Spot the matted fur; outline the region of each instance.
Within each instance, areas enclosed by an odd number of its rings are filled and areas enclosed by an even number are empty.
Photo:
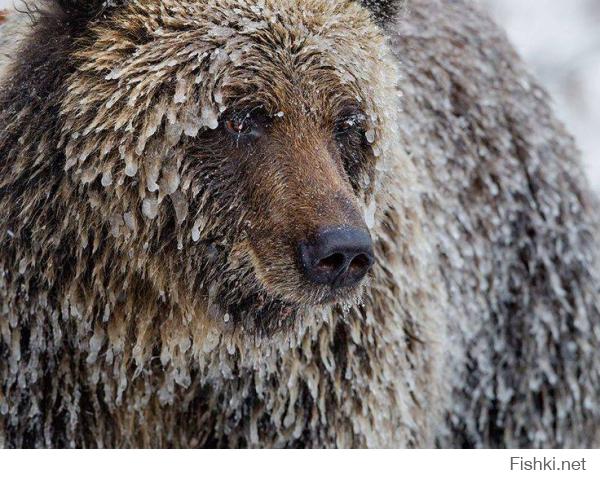
[[[599,351],[597,199],[589,191],[573,141],[553,115],[547,95],[526,70],[503,34],[488,18],[468,2],[409,1],[409,15],[392,36],[392,48],[402,62],[403,106],[399,125],[400,139],[424,176],[425,208],[430,219],[428,234],[435,237],[442,274],[450,303],[446,312],[452,332],[450,342],[460,350],[465,362],[451,360],[458,367],[450,411],[451,432],[441,444],[455,446],[528,447],[570,447],[598,445]]]
[[[501,33],[469,3],[414,0],[386,39],[368,10],[353,2],[326,0],[133,1],[112,8],[73,13],[54,6],[45,9],[3,78],[0,142],[0,208],[8,213],[0,219],[0,444],[6,446],[192,447],[205,446],[587,446],[593,443],[598,417],[598,328],[595,217],[572,142],[546,106],[547,99],[523,69]],[[357,97],[367,114],[372,167],[357,171],[352,185],[376,245],[377,264],[365,286],[336,306],[313,306],[320,293],[309,291],[288,269],[283,252],[263,268],[266,253],[253,231],[269,231],[276,218],[251,212],[245,184],[202,141],[240,97],[264,104],[279,128],[320,152],[314,126],[334,109],[336,91]],[[278,176],[267,167],[256,172],[261,179],[293,209]],[[304,96],[303,111],[281,86],[296,74]],[[385,2],[373,2],[378,22],[394,10]]]
[[[20,115],[4,115],[3,202],[29,202],[12,210],[4,225],[12,234],[4,242],[6,344],[12,344],[27,331],[28,337],[17,360],[14,347],[2,373],[8,417],[3,433],[13,445],[192,446],[196,445],[415,446],[432,445],[439,390],[436,337],[443,328],[432,299],[439,294],[426,285],[434,277],[427,243],[421,236],[416,171],[393,139],[397,119],[395,67],[383,38],[366,11],[355,3],[308,1],[298,2],[211,2],[212,9],[200,2],[131,2],[108,20],[99,19],[71,46],[62,44],[57,54],[62,77],[44,103],[56,114],[42,114],[28,96],[34,79],[28,78],[7,93],[13,106],[24,101]],[[214,128],[232,90],[250,85],[259,96],[269,92],[267,81],[280,73],[269,70],[271,46],[276,42],[295,42],[281,50],[283,66],[291,48],[302,76],[316,69],[321,81],[342,82],[362,101],[372,124],[375,155],[381,157],[379,173],[410,187],[375,190],[380,179],[372,178],[361,199],[367,212],[380,205],[374,222],[391,236],[379,235],[377,247],[380,263],[371,280],[374,285],[360,306],[324,307],[295,311],[294,323],[264,337],[250,315],[240,322],[213,302],[216,286],[230,274],[227,295],[255,287],[252,258],[237,258],[234,272],[206,272],[200,264],[213,244],[201,239],[216,237],[228,244],[237,227],[222,210],[215,210],[214,195],[223,195],[229,210],[246,208],[240,186],[231,183],[208,196],[199,194],[210,172],[199,174],[189,162],[200,130]],[[15,186],[23,175],[46,184],[26,200]],[[33,420],[20,422],[17,411],[27,403],[37,410]],[[61,21],[58,12],[42,16],[34,40],[50,22]],[[53,377],[51,388],[32,371],[33,364]],[[407,248],[390,233],[395,232],[415,243],[416,248]],[[410,265],[415,281],[404,281],[402,264]],[[294,110],[287,104],[273,105],[290,117]],[[242,245],[226,247],[230,260],[236,250],[246,251]],[[361,44],[348,40],[348,32],[361,37]],[[254,64],[265,69],[262,76],[249,69]],[[20,137],[18,150],[7,146]],[[30,290],[26,299],[15,288]],[[397,173],[385,170],[385,159]],[[334,52],[343,45],[344,56]]]

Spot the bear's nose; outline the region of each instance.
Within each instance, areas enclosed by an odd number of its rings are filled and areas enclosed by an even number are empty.
[[[374,263],[373,245],[369,233],[363,229],[342,227],[322,229],[309,241],[301,242],[299,247],[300,263],[307,278],[312,282],[318,284],[326,284],[337,288],[354,286],[362,280]]]

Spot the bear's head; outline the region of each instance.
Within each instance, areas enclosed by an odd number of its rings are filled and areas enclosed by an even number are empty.
[[[383,219],[375,213],[386,161],[394,154],[394,131],[397,106],[397,73],[380,24],[391,12],[390,2],[331,0],[138,0],[111,2],[62,1],[52,2],[53,14],[72,29],[67,58],[69,73],[62,84],[59,104],[60,150],[64,152],[64,172],[91,213],[88,228],[107,230],[117,258],[149,281],[158,292],[205,303],[212,317],[267,330],[284,325],[300,310],[326,304],[350,304],[359,300],[376,257],[373,231]]]

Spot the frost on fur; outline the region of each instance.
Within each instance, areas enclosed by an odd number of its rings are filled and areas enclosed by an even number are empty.
[[[17,24],[24,41],[2,66],[0,126],[0,208],[8,214],[0,216],[0,446],[201,446],[258,447],[593,446],[600,407],[596,202],[581,176],[575,146],[548,109],[547,100],[493,24],[469,3],[416,0],[400,23],[386,34],[373,19],[390,18],[396,3],[323,0],[131,0],[127,2],[60,2],[62,14],[41,8],[33,27]],[[342,208],[345,220],[364,224],[373,237],[377,262],[369,278],[351,293],[332,300],[323,287],[309,287],[296,270],[290,238],[324,218],[339,219]],[[227,119],[244,120],[255,111],[274,138],[265,150],[227,135]]]

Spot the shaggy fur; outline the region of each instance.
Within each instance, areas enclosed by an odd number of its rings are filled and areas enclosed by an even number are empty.
[[[418,166],[425,191],[424,204],[429,220],[427,234],[437,246],[439,265],[450,302],[444,308],[452,332],[449,341],[463,359],[450,361],[459,368],[454,376],[454,395],[449,407],[451,432],[441,444],[457,446],[545,446],[568,447],[598,445],[599,337],[597,200],[589,192],[573,141],[553,115],[547,95],[528,74],[504,36],[491,21],[470,5],[462,2],[413,1],[409,17],[400,22],[392,38],[392,48],[402,62],[400,140]]]
[[[0,255],[0,446],[122,447],[275,446],[590,446],[597,432],[599,388],[595,202],[588,194],[571,140],[554,119],[544,95],[526,73],[501,33],[469,3],[411,0],[398,23],[390,22],[396,3],[324,0],[134,0],[127,2],[54,1],[41,5],[34,25],[3,74],[0,121]],[[375,243],[377,262],[368,280],[358,289],[335,293],[306,284],[294,260],[294,244],[322,224],[367,225]],[[228,121],[254,115],[268,133],[265,142],[244,144],[226,135]]]

